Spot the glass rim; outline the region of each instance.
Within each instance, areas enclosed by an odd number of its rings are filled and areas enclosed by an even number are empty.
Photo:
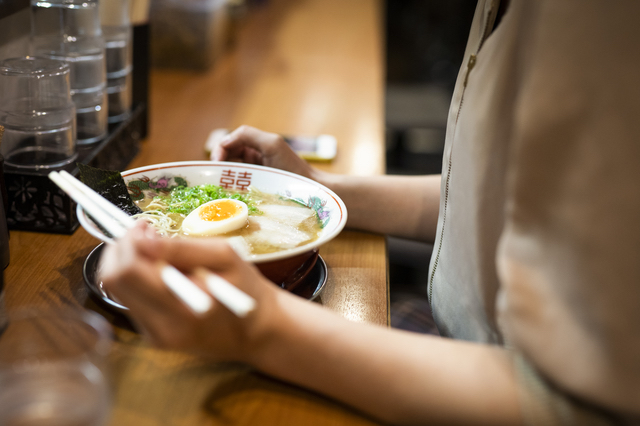
[[[0,63],[0,74],[7,76],[30,77],[39,78],[48,77],[52,77],[69,74],[70,70],[69,64],[65,61],[34,56],[26,56],[24,57],[17,57],[5,59]]]
[[[41,3],[45,3],[59,5],[63,5],[82,6],[87,7],[84,5],[89,5],[94,6],[98,4],[100,0],[31,0],[31,5],[38,5]]]
[[[65,309],[49,307],[45,308],[37,307],[26,307],[8,311],[6,317],[6,322],[0,325],[0,339],[5,331],[5,327],[9,327],[11,323],[22,321],[27,321],[32,319],[41,320],[48,318],[77,321],[77,323],[89,328],[95,332],[96,338],[94,344],[87,348],[86,353],[95,353],[101,356],[107,356],[112,345],[113,333],[113,328],[109,322],[101,315],[93,311],[82,309],[65,310]],[[8,361],[0,357],[0,365],[5,367],[15,365],[15,361]],[[78,354],[68,359],[77,359],[82,358],[85,354]],[[31,364],[31,362],[20,362],[20,364],[27,365]],[[41,363],[44,361],[39,361],[35,363]]]
[[[34,115],[43,115],[69,111],[76,108],[75,103],[68,97],[62,95],[58,96],[50,96],[40,99],[36,102],[25,102],[24,98],[18,99],[10,99],[0,103],[0,114],[5,115],[17,116]]]

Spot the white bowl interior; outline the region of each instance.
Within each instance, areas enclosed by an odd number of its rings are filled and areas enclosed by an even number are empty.
[[[133,198],[152,197],[158,194],[162,189],[170,188],[186,181],[188,186],[207,184],[219,185],[229,190],[242,190],[251,186],[265,193],[277,194],[297,201],[315,210],[323,225],[319,238],[314,242],[298,247],[270,254],[252,255],[249,260],[255,263],[265,262],[285,258],[306,252],[327,242],[333,238],[344,228],[347,218],[347,210],[341,199],[329,189],[314,181],[292,173],[272,168],[241,163],[223,162],[191,161],[159,164],[142,167],[122,172],[122,176]],[[102,232],[86,215],[83,209],[78,205],[77,214],[80,224],[93,236],[103,241],[107,241],[107,237]]]

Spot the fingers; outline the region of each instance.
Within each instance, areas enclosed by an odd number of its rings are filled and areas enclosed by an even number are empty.
[[[306,161],[302,160],[291,148],[280,135],[263,131],[249,126],[241,126],[225,137],[217,146],[212,149],[212,159],[220,161],[238,161],[282,169],[307,177],[312,178],[313,170]]]
[[[190,339],[198,319],[168,288],[161,279],[159,262],[139,253],[136,245],[149,238],[145,235],[144,230],[137,227],[119,241],[117,246],[109,246],[103,253],[101,264],[101,277],[104,288],[116,299],[129,309],[128,315],[138,331],[147,336],[154,345],[164,348],[189,349],[196,344]],[[195,280],[196,285],[205,286],[201,283]]]
[[[135,242],[137,250],[143,255],[151,259],[161,259],[183,271],[190,271],[198,267],[204,267],[216,271],[222,271],[238,265],[242,260],[232,248],[221,238],[214,237],[201,239],[173,238],[174,239],[153,237],[146,241],[140,240]]]
[[[270,144],[277,143],[278,135],[264,132],[248,126],[242,126],[221,140],[222,141],[213,147],[211,153],[211,160],[216,161],[234,161],[262,165],[264,164],[262,150],[271,151]]]
[[[227,150],[223,148],[219,143],[212,148],[210,158],[213,161],[232,161],[229,158]]]
[[[244,125],[235,130],[225,137],[219,146],[226,151],[227,157],[243,157],[246,149],[248,148],[252,151],[268,156],[272,154],[281,137],[277,134],[265,132],[249,126]]]
[[[134,323],[142,330],[151,337],[155,344],[163,344],[158,336],[163,336],[178,324],[193,317],[191,311],[177,299],[163,283],[160,276],[160,271],[156,261],[145,256],[141,256],[137,248],[137,243],[148,239],[147,234],[148,228],[142,225],[138,225],[118,242],[118,246],[108,246],[101,257],[99,276],[105,289],[118,301],[129,308]],[[180,321],[175,320],[180,317]]]
[[[203,267],[219,274],[229,274],[231,270],[243,270],[249,275],[258,274],[257,269],[252,265],[243,261],[225,240],[221,238],[192,239],[180,238],[169,239],[157,236],[151,227],[144,223],[137,223],[135,227],[131,230],[113,246],[107,246],[102,256],[99,272],[99,277],[111,291],[127,298],[130,294],[143,295],[151,301],[157,300],[159,305],[166,295],[171,293],[161,282],[159,263],[169,264],[186,273]],[[157,295],[148,294],[153,292]]]
[[[242,260],[223,239],[210,238],[202,239],[160,238],[144,223],[139,223],[122,238],[104,250],[101,261],[99,276],[108,292],[129,308],[129,315],[140,331],[148,334],[153,343],[161,347],[200,352],[217,359],[235,360],[247,355],[247,347],[252,343],[248,336],[253,336],[250,330],[267,328],[270,310],[267,306],[272,305],[276,292],[280,290],[259,273],[256,267]],[[201,266],[217,274],[255,299],[258,306],[250,315],[240,318],[214,299],[212,309],[204,315],[196,316],[168,289],[162,280],[159,267],[160,262],[168,263],[183,271],[196,284],[208,293],[204,280],[191,273]]]
[[[107,246],[101,257],[98,276],[105,288],[126,306],[132,309],[139,307],[147,307],[154,310],[160,310],[165,309],[172,305],[175,297],[166,286],[162,284],[159,265],[157,258],[140,254],[139,246],[147,241],[153,241],[158,238],[148,232],[150,228],[144,224],[138,225],[124,236],[116,245]]]
[[[264,163],[264,158],[261,152],[249,147],[246,147],[244,151],[244,156],[243,161],[246,163],[252,164],[263,165]]]

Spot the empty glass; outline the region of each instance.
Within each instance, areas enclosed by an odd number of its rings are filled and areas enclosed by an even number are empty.
[[[108,103],[109,107],[108,119],[110,123],[120,122],[127,118],[130,113],[132,104],[132,29],[130,24],[129,7],[129,0],[100,0],[100,13],[103,36],[105,41],[106,53]]]
[[[76,158],[76,134],[75,109],[70,97],[69,65],[65,62],[43,58],[27,57],[7,59],[0,63],[0,125],[4,126],[4,134],[0,148],[6,164],[19,168],[40,169],[59,167],[69,163]]]
[[[106,87],[106,70],[105,49],[100,22],[98,0],[31,0],[31,49],[35,55],[55,59],[68,61],[70,68],[71,94],[76,107],[77,119],[77,144],[96,143],[107,135],[107,124],[108,102]]]
[[[0,329],[0,425],[43,426],[101,426],[106,424],[110,406],[110,394],[104,370],[106,357],[109,350],[111,330],[109,324],[101,317],[94,313],[86,312],[27,311],[15,313],[10,313],[4,329]]]

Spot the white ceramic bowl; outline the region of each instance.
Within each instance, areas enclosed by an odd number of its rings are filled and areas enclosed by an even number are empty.
[[[273,253],[252,255],[245,259],[256,264],[263,274],[277,284],[289,289],[296,285],[311,269],[315,263],[318,253],[318,248],[338,235],[345,226],[347,218],[347,210],[341,199],[332,191],[317,182],[295,174],[281,170],[257,165],[227,162],[192,161],[157,164],[138,168],[122,172],[123,178],[128,187],[130,195],[136,200],[157,195],[161,190],[177,186],[176,180],[182,179],[190,186],[205,184],[218,185],[230,190],[246,189],[251,186],[265,193],[277,194],[301,202],[316,211],[323,225],[318,239],[305,245]],[[105,242],[107,238],[100,230],[86,215],[83,209],[78,205],[77,214],[80,224],[93,236]]]

